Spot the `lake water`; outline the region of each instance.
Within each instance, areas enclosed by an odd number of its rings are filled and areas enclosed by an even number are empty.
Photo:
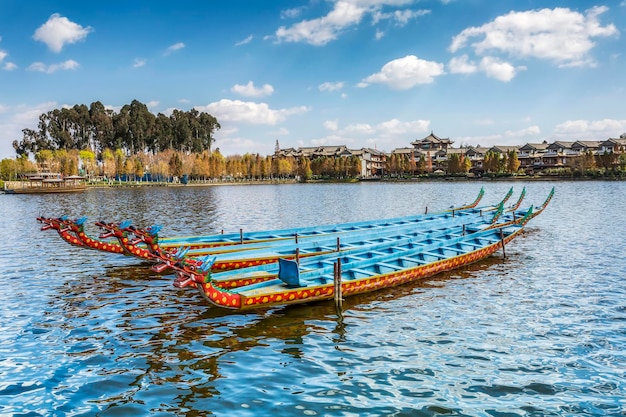
[[[424,416],[447,415],[488,416],[626,416],[626,389],[626,182],[484,182],[309,184],[119,189],[97,189],[74,195],[0,195],[0,415],[5,416],[283,416]],[[132,219],[137,226],[162,225],[162,235],[208,234],[212,232],[269,229],[381,218],[436,211],[473,200],[482,185],[485,189],[484,205],[498,202],[512,185],[517,195],[526,185],[527,204],[541,204],[554,184],[557,192],[548,209],[529,224],[525,233],[506,247],[506,259],[500,253],[480,263],[421,282],[347,299],[340,317],[331,302],[238,313],[208,306],[195,289],[175,289],[172,276],[157,276],[136,259],[70,247],[52,231],[40,231],[36,216],[89,216],[91,233],[98,233],[92,222]]]

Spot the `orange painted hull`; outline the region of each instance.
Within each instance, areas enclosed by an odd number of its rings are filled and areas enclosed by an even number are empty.
[[[395,286],[427,278],[443,272],[453,270],[478,261],[490,256],[520,233],[522,228],[500,241],[468,253],[404,270],[356,280],[344,281],[341,286],[343,297],[365,293]],[[266,308],[281,305],[304,303],[315,301],[330,300],[334,298],[334,284],[329,284],[291,289],[286,288],[282,291],[260,296],[248,297],[216,286],[210,282],[202,284],[196,284],[202,295],[211,303],[220,307],[236,310],[245,310],[259,308]]]

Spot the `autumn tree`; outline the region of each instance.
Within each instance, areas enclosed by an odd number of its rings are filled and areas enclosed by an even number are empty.
[[[512,149],[507,152],[506,167],[506,171],[509,173],[515,173],[519,170],[520,164],[517,153],[518,152],[513,149]]]
[[[618,159],[617,155],[613,152],[604,151],[602,154],[596,156],[597,165],[607,170],[614,168],[616,163]]]
[[[115,175],[119,177],[120,176],[125,173],[125,164],[126,156],[123,150],[121,149],[116,149],[113,154],[115,167]]]
[[[95,174],[97,167],[95,153],[90,150],[82,150],[79,152],[79,156],[85,175],[89,177]]]
[[[112,150],[108,148],[103,150],[101,155],[102,159],[102,174],[109,178],[109,179],[115,177],[116,171],[116,167],[115,158],[114,154]]]
[[[589,150],[583,153],[582,153],[573,160],[572,164],[572,168],[574,171],[578,171],[583,175],[586,171],[594,169],[596,166],[595,158],[592,151]]]
[[[182,159],[178,153],[179,152],[174,152],[171,157],[168,163],[170,175],[177,177],[181,177],[183,174],[183,163]]]
[[[0,161],[0,179],[8,181],[16,180],[22,176],[27,173],[32,173],[37,171],[37,167],[25,156],[21,156],[14,159],[6,158]]]

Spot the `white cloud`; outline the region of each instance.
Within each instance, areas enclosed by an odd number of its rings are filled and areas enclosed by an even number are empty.
[[[27,69],[31,71],[43,72],[50,74],[56,72],[60,70],[75,70],[80,66],[79,63],[73,60],[68,60],[61,63],[55,64],[51,64],[48,66],[41,62],[36,62],[30,65]]]
[[[285,120],[289,116],[304,113],[310,110],[309,108],[304,106],[275,110],[270,108],[268,104],[264,103],[248,102],[237,100],[222,99],[221,101],[211,103],[206,106],[195,106],[196,110],[208,112],[220,120],[220,125],[222,121],[229,122],[241,122],[253,124],[259,124],[274,125]]]
[[[76,23],[70,21],[70,20],[56,13],[51,15],[47,22],[38,28],[33,35],[33,39],[43,42],[54,52],[60,52],[66,44],[72,44],[77,42],[86,38],[89,33],[94,30],[90,27],[83,27]]]
[[[327,120],[329,121],[325,121],[323,124],[324,127],[329,130],[334,131],[338,130],[338,121],[336,120]]]
[[[406,24],[411,19],[429,12],[423,11],[400,10],[390,13],[381,13],[381,6],[399,6],[410,4],[413,0],[334,0],[332,10],[325,16],[309,20],[304,20],[294,24],[290,27],[282,26],[275,31],[275,39],[279,42],[304,42],[314,45],[324,45],[336,39],[348,27],[359,24],[366,14],[372,14],[375,23],[382,19],[393,19],[400,25]]]
[[[360,6],[361,7],[374,8],[378,8],[384,6],[394,6],[396,7],[408,5],[414,2],[414,0],[344,0],[349,2]]]
[[[278,41],[295,42],[306,42],[315,45],[324,45],[329,42],[336,39],[341,31],[348,26],[359,23],[366,11],[366,9],[346,1],[338,1],[331,12],[327,15],[323,17],[315,19],[303,21],[295,24],[289,28],[282,26],[277,30],[275,34]]]
[[[11,71],[17,69],[17,65],[12,62],[6,62],[3,66],[2,68],[7,71]],[[7,52],[3,50],[0,50],[0,63],[8,56]],[[0,37],[0,41],[2,41],[2,37]]]
[[[161,113],[168,117],[170,117],[172,114],[174,110],[182,110],[176,107],[169,107],[162,111]]]
[[[611,137],[616,138],[626,131],[626,120],[605,119],[593,121],[578,119],[580,120],[568,120],[556,126],[553,132],[554,137],[558,140],[566,140],[570,141],[581,140],[603,140]]]
[[[221,123],[222,128],[215,133],[215,137],[216,141],[213,145],[213,149],[219,148],[222,155],[242,155],[248,153],[263,155],[271,155],[274,153],[277,136],[284,137],[290,133],[283,128],[272,130],[259,131],[259,127],[255,127],[252,131],[241,131],[237,128],[225,125]]]
[[[484,72],[489,78],[493,78],[507,83],[517,75],[518,71],[524,70],[527,68],[523,66],[514,67],[511,63],[501,61],[501,60],[495,57],[483,57],[478,65],[471,61],[470,61],[468,56],[465,54],[461,56],[453,58],[449,61],[448,66],[450,73],[457,74],[471,74],[480,71]]]
[[[270,135],[274,135],[285,136],[289,135],[289,131],[287,128],[283,127],[281,127],[281,128],[275,131],[273,131],[269,132]]]
[[[510,130],[505,131],[504,137],[510,138],[521,137],[521,138],[531,136],[535,136],[540,134],[541,130],[539,126],[534,125],[518,130],[514,131]]]
[[[221,154],[230,156],[235,155],[241,155],[249,153],[253,150],[253,154],[259,153],[259,155],[268,155],[273,154],[273,145],[268,144],[268,141],[259,141],[243,137],[235,137],[224,134],[223,128],[215,133],[216,142],[212,145],[213,149],[219,149]],[[231,134],[236,132],[230,132]]]
[[[160,103],[159,101],[156,101],[152,100],[154,101],[149,101],[146,105],[149,109],[157,107]]]
[[[288,9],[281,11],[280,16],[281,19],[290,19],[299,17],[304,9],[304,7],[300,7],[296,8]]]
[[[165,50],[164,55],[169,55],[174,52],[183,49],[185,46],[185,44],[181,42],[179,42],[170,46]]]
[[[496,79],[500,81],[507,82],[513,79],[516,75],[517,71],[515,67],[509,63],[500,61],[498,58],[490,57],[484,57],[481,61],[479,66],[481,70],[485,72],[488,77]],[[520,69],[524,69],[521,66]]]
[[[412,19],[423,16],[430,13],[430,10],[414,10],[407,9],[403,10],[397,10],[390,12],[384,13],[379,10],[373,13],[373,25],[383,20],[390,20],[395,21],[398,26],[404,26]]]
[[[450,60],[448,66],[450,73],[457,74],[469,74],[474,73],[478,71],[478,66],[471,62],[466,54],[459,57],[455,57]]]
[[[358,84],[359,87],[365,87],[372,83],[384,84],[394,89],[402,90],[411,88],[419,84],[428,84],[434,82],[434,78],[445,73],[443,64],[431,61],[422,60],[412,54],[389,62],[383,66],[380,72],[371,75]]]
[[[449,49],[453,53],[467,46],[471,39],[480,38],[470,45],[478,55],[496,52],[501,52],[513,57],[531,57],[553,61],[562,66],[587,66],[594,65],[595,61],[588,56],[594,45],[593,38],[602,37],[617,36],[619,32],[613,23],[602,27],[597,18],[609,9],[603,6],[597,6],[587,10],[585,15],[567,8],[542,9],[519,12],[513,11],[479,27],[469,27],[454,37]]]
[[[245,97],[264,97],[272,95],[275,89],[269,84],[265,84],[259,88],[255,87],[253,82],[249,81],[247,85],[241,85],[237,84],[231,88],[231,92],[241,95]]]
[[[253,40],[253,36],[251,35],[249,35],[249,36],[242,40],[236,43],[235,42],[235,46],[239,46],[244,45],[249,43]]]
[[[16,106],[0,106],[0,159],[14,157],[15,155],[12,145],[13,140],[19,141],[23,138],[22,129],[27,128],[36,129],[37,127],[40,115],[58,107],[57,102],[45,102],[32,106],[26,106],[22,105]]]
[[[376,33],[375,34],[375,39],[378,40],[382,39],[384,37],[385,33],[382,31],[377,29]]]
[[[429,130],[430,121],[426,120],[416,120],[403,122],[397,119],[393,119],[376,124],[362,123],[351,124],[340,128],[337,121],[324,121],[324,127],[332,132],[332,134],[310,141],[315,145],[322,145],[330,143],[353,144],[358,148],[365,147],[376,147],[379,149],[385,148],[389,151],[395,148],[406,147],[411,137],[425,133]]]
[[[146,59],[136,58],[133,63],[133,68],[137,68],[142,67],[146,64]]]
[[[327,91],[329,92],[338,91],[342,89],[344,85],[344,82],[325,82],[321,84],[318,87],[320,91]]]
[[[521,146],[529,142],[537,141],[541,134],[541,130],[539,126],[533,125],[517,130],[507,130],[502,133],[497,133],[489,135],[467,136],[457,137],[455,141],[459,143],[467,144],[471,146],[476,146],[489,147],[498,145],[509,146]]]

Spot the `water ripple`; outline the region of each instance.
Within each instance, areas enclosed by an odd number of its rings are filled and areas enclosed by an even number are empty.
[[[207,306],[196,291],[174,289],[171,276],[157,276],[137,260],[70,247],[51,232],[40,232],[34,218],[39,215],[87,215],[91,219],[132,220],[138,225],[163,224],[166,235],[225,230],[249,230],[396,216],[445,207],[455,201],[471,201],[481,184],[446,183],[258,186],[98,190],[61,199],[49,196],[0,196],[0,268],[0,415],[110,416],[115,415],[292,415],[531,416],[626,415],[626,359],[626,267],[618,248],[626,246],[626,237],[611,219],[619,218],[620,212],[606,212],[626,205],[626,183],[583,182],[557,184],[557,196],[546,212],[534,220],[523,235],[507,247],[506,260],[500,254],[465,269],[444,274],[423,282],[347,299],[343,316],[338,316],[330,302],[234,314]],[[495,182],[485,188],[493,202],[513,184],[519,192],[524,184]],[[525,184],[534,203],[539,203],[553,183]]]

